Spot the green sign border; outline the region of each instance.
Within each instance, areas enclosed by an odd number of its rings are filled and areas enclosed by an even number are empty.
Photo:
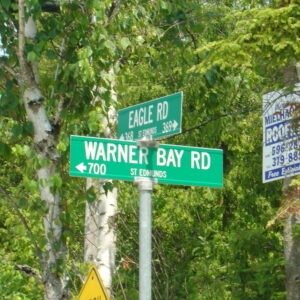
[[[70,141],[70,176],[102,178],[120,180],[133,181],[138,177],[157,178],[158,183],[196,186],[219,187],[223,187],[223,150],[183,146],[160,144],[159,148],[148,148],[149,154],[149,164],[134,164],[127,162],[109,162],[92,159],[87,160],[84,147],[84,141],[88,141],[126,145],[134,145],[135,149],[138,148],[137,143],[133,141],[124,141],[112,139],[76,136],[71,136]],[[165,149],[166,152],[171,153],[170,149],[174,151],[184,150],[181,161],[181,167],[167,166],[157,166],[157,152],[160,148]],[[191,160],[189,160],[192,154],[184,154],[192,151],[195,152],[207,152],[211,157],[211,167],[209,170],[194,169],[190,169]],[[80,163],[87,164],[98,163],[106,164],[110,171],[110,173],[104,175],[94,174],[88,174],[80,172],[76,168]],[[131,169],[137,169],[137,172],[144,173],[148,171],[153,171],[166,172],[167,176],[166,178],[151,176],[130,175]]]
[[[155,99],[128,107],[125,108],[118,111],[118,123],[117,136],[119,140],[122,135],[132,132],[133,138],[124,138],[124,140],[139,140],[146,136],[142,134],[139,137],[139,132],[145,130],[149,130],[155,127],[157,128],[157,133],[152,134],[151,137],[153,139],[161,138],[171,136],[175,134],[181,133],[182,128],[182,114],[183,92],[178,92],[173,94]],[[134,110],[141,108],[147,108],[151,105],[163,102],[167,100],[170,107],[169,111],[170,115],[166,120],[154,121],[153,123],[136,127],[131,129],[129,127],[129,113]],[[171,121],[176,121],[178,125],[177,125],[176,129],[170,130],[170,125],[169,125]],[[167,128],[168,132],[164,132],[164,123],[166,123],[165,128]],[[156,111],[154,108],[154,115]]]

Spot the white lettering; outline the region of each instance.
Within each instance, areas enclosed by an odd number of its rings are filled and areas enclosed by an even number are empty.
[[[128,160],[128,146],[126,145],[118,144],[118,162],[121,162],[123,160],[125,162],[129,161]]]
[[[116,152],[117,148],[115,144],[109,143],[107,145],[107,159],[108,161],[112,161],[116,162]]]
[[[152,113],[153,105],[150,105],[149,107],[148,116],[148,120],[147,124],[151,124],[153,122],[152,117]]]
[[[86,159],[92,159],[94,160],[96,152],[97,144],[97,142],[91,142],[85,141],[84,143],[85,147]]]
[[[209,153],[205,152],[200,153],[200,152],[195,151],[191,151],[191,168],[194,168],[206,170],[210,168],[211,164],[211,158]],[[201,167],[200,164],[200,160],[201,162]]]
[[[168,103],[169,102],[165,101],[163,103],[163,119],[166,119],[168,115]]]
[[[162,103],[158,103],[157,106],[157,120],[161,120],[162,118]]]
[[[140,108],[129,112],[129,128],[133,128],[139,126],[141,126],[153,123],[152,115],[153,105],[148,106],[150,107],[142,107]]]
[[[154,170],[143,169],[139,169],[139,176],[144,177],[154,177],[163,178],[167,178],[167,173],[166,171]]]
[[[200,153],[195,151],[191,151],[191,168],[193,168],[194,170],[196,164],[196,168],[199,169],[200,169],[200,165],[199,161],[201,157],[201,154]]]
[[[133,128],[134,126],[133,122],[132,124],[133,118],[133,116],[132,116],[134,112],[135,111],[130,111],[129,114],[129,128]]]
[[[166,164],[166,150],[162,148],[159,148],[157,152],[157,165],[160,166],[165,166]]]
[[[138,125],[141,126],[143,125],[144,121],[144,116],[143,111],[144,113],[144,108],[140,108],[138,114],[138,118],[139,122]]]
[[[142,164],[143,162],[143,157],[144,159],[144,163],[147,164],[148,164],[148,157],[147,157],[149,152],[148,148],[144,147],[141,147],[139,150],[139,164]]]
[[[98,149],[97,154],[95,159],[98,160],[99,160],[99,157],[102,157],[102,160],[105,161],[106,161],[106,155],[104,149],[103,143],[99,143],[98,145]]]
[[[136,154],[137,146],[133,145],[129,145],[129,163],[132,163],[137,164],[138,162],[138,161],[134,159],[134,155],[135,157],[137,153]]]
[[[181,159],[183,155],[184,151],[185,150],[181,150],[178,152],[175,148],[174,150],[177,160],[177,167],[179,167],[180,169],[181,165]]]
[[[95,142],[89,142],[85,141],[84,144],[85,146],[86,158],[90,160],[106,161],[127,163],[140,164],[144,164],[148,165],[149,163],[148,154],[149,156],[149,149],[146,147],[138,147],[135,145],[128,145],[111,143]]]
[[[137,169],[135,168],[131,168],[130,171],[130,175],[132,176],[136,176],[137,174]]]
[[[163,120],[167,118],[168,114],[168,102],[166,101],[164,101],[157,104],[157,118],[158,122],[159,120]]]
[[[174,153],[172,149],[170,149],[168,154],[167,163],[166,161],[166,166],[170,166],[171,162],[175,168],[176,167],[176,163]]]
[[[204,152],[202,152],[201,168],[205,170],[209,169],[211,165],[211,158],[209,154],[210,153]]]

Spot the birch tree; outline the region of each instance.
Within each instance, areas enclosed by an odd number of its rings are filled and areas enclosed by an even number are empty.
[[[86,201],[85,222],[84,261],[93,263],[97,267],[106,289],[110,296],[112,293],[112,281],[115,268],[116,244],[117,189],[113,184],[111,180],[106,180],[87,178],[87,183],[86,188],[94,193],[96,199],[92,202]],[[92,102],[95,103],[100,101],[106,114],[102,121],[105,137],[110,138],[115,138],[115,130],[117,118],[115,107],[112,105],[105,110],[105,103],[101,97],[101,88],[95,86],[95,89],[100,89],[100,96],[96,97]],[[112,77],[112,80],[107,83],[111,86],[110,93],[111,98],[116,105],[117,101],[117,96],[114,88],[116,82],[114,69],[112,67],[109,73]]]
[[[39,254],[39,258],[43,269],[42,277],[45,293],[45,299],[68,299],[66,275],[61,271],[57,271],[59,267],[65,259],[65,244],[62,238],[61,203],[61,197],[59,192],[51,190],[51,179],[57,176],[59,155],[56,149],[57,145],[57,134],[54,128],[59,120],[59,111],[56,112],[57,117],[54,124],[51,125],[44,106],[44,97],[41,90],[36,62],[31,62],[27,60],[26,45],[26,38],[34,40],[37,32],[36,25],[31,14],[26,21],[25,10],[25,0],[19,0],[18,5],[18,45],[17,54],[19,66],[18,82],[20,90],[20,96],[23,101],[29,121],[33,124],[34,133],[33,138],[33,146],[36,151],[39,160],[45,163],[37,168],[36,175],[37,179],[40,183],[40,191],[41,201],[45,201],[47,212],[44,216],[44,221],[45,235],[47,239],[46,250],[43,254]]]
[[[154,209],[153,246],[153,299],[275,299],[283,299],[280,225],[266,228],[267,222],[277,213],[279,185],[275,183],[265,186],[260,183],[260,95],[264,85],[273,89],[281,84],[277,79],[277,67],[293,54],[298,55],[297,45],[288,41],[297,39],[299,9],[295,6],[284,6],[278,9],[247,9],[257,1],[211,1],[199,6],[199,1],[170,2],[166,1],[87,1],[83,3],[65,1],[59,6],[47,2],[25,1],[23,59],[19,54],[19,27],[18,6],[10,0],[3,0],[0,4],[2,52],[1,56],[0,109],[0,200],[5,200],[6,206],[0,206],[0,255],[17,269],[42,283],[46,292],[45,299],[62,299],[77,295],[87,268],[82,259],[97,265],[108,289],[118,299],[137,299],[137,205],[134,199],[138,197],[136,189],[130,184],[122,184],[119,190],[118,233],[119,240],[116,263],[117,275],[113,291],[110,287],[114,265],[116,189],[111,183],[97,180],[70,178],[68,174],[68,150],[70,134],[115,137],[113,121],[109,106],[124,107],[179,91],[184,90],[184,129],[182,135],[168,139],[168,143],[224,149],[225,188],[221,191],[200,188],[157,186],[153,198]],[[9,284],[10,290],[24,290],[25,280],[21,281],[0,271],[0,294]],[[41,299],[31,278],[27,299]],[[6,255],[14,250],[20,244],[18,255]],[[286,27],[290,28],[279,35],[278,30]],[[34,248],[38,263],[31,257]],[[24,70],[21,74],[21,61],[25,62]],[[38,222],[43,219],[43,230]],[[13,278],[13,287],[7,278]],[[40,115],[39,123],[33,119]]]
[[[23,0],[16,5],[7,1],[2,4],[4,10],[0,13],[3,20],[1,31],[4,53],[1,59],[1,65],[6,72],[8,80],[15,80],[15,86],[19,89],[21,98],[26,111],[26,116],[33,128],[33,152],[37,161],[36,170],[36,180],[45,212],[43,219],[46,242],[45,250],[32,237],[42,274],[35,273],[30,266],[17,268],[28,275],[34,275],[44,285],[45,299],[67,299],[71,296],[67,286],[70,279],[65,270],[67,249],[66,245],[66,212],[64,208],[67,202],[62,199],[62,175],[61,165],[65,159],[60,155],[66,152],[68,144],[66,133],[61,134],[63,124],[62,113],[66,113],[76,95],[76,89],[80,90],[77,96],[82,92],[82,84],[87,85],[84,92],[92,109],[87,108],[86,112],[89,117],[88,124],[90,131],[97,131],[108,132],[108,124],[103,124],[106,117],[111,94],[108,80],[105,76],[105,67],[101,65],[101,76],[97,76],[98,80],[102,77],[103,82],[97,82],[106,93],[106,98],[96,105],[92,105],[99,92],[91,90],[96,85],[90,50],[91,46],[82,43],[83,36],[88,28],[94,28],[91,18],[95,12],[104,12],[105,20],[97,25],[100,29],[95,38],[101,35],[101,29],[111,21],[117,7],[115,2],[101,5],[97,7],[82,6],[79,2],[54,3],[48,2],[42,5]],[[96,260],[110,270],[103,275],[108,290],[110,288],[114,263],[115,239],[111,238],[107,242],[102,238],[96,240],[97,244]],[[107,230],[109,221],[113,219],[115,211],[116,192],[111,193],[112,203],[108,203],[105,196],[103,200],[103,183],[96,187],[100,190],[102,210],[97,211],[98,217],[106,219],[97,225],[97,234]],[[45,51],[47,59],[56,59],[55,69],[50,67],[54,78],[48,88],[46,75],[40,79],[40,75],[44,72],[45,68],[41,63],[48,63],[44,58]],[[115,46],[112,42],[108,41],[103,52],[103,57],[112,55]],[[74,18],[79,13],[83,13],[82,22],[77,24]],[[75,90],[70,91],[70,77],[75,78]],[[66,59],[67,52],[72,50],[75,55],[70,60]],[[66,36],[64,32],[64,26],[68,26],[67,31],[72,31],[73,36]],[[78,24],[82,27],[80,32],[73,31]],[[55,15],[44,15],[44,11],[59,14]],[[86,216],[87,228],[92,219]],[[52,50],[47,50],[48,42],[53,45]],[[9,195],[3,188],[3,194],[9,200]],[[60,85],[59,80],[65,81],[65,86]],[[26,227],[29,235],[32,235],[31,229]],[[81,104],[73,106],[75,110],[79,108]],[[106,42],[106,36],[102,35],[103,42]],[[58,56],[54,54],[58,45]],[[26,226],[26,219],[20,214]],[[16,14],[12,9],[18,9]],[[115,229],[111,228],[113,236]],[[69,44],[65,46],[67,38]],[[39,32],[38,27],[43,27]],[[77,75],[72,74],[73,70]],[[15,60],[15,65],[11,62]],[[89,234],[87,229],[87,238]]]
[[[71,251],[75,248],[74,243],[76,234],[86,232],[80,241],[85,244],[85,254],[81,253],[85,260],[95,263],[99,268],[106,286],[110,291],[114,265],[115,241],[116,188],[108,189],[109,185],[105,182],[88,183],[83,189],[80,183],[74,190],[74,180],[67,177],[69,134],[115,137],[115,120],[112,112],[117,103],[115,90],[117,71],[124,62],[128,62],[134,50],[142,45],[148,18],[146,10],[143,6],[136,7],[135,1],[130,1],[120,8],[120,1],[89,1],[85,2],[75,1],[33,1],[21,0],[17,3],[8,0],[1,2],[1,40],[3,51],[0,59],[2,80],[1,87],[1,106],[5,108],[1,126],[8,120],[13,128],[18,128],[23,140],[12,141],[12,133],[1,145],[2,149],[11,151],[13,161],[17,156],[28,161],[26,172],[21,180],[27,188],[39,193],[41,214],[43,218],[44,233],[38,237],[29,226],[27,232],[32,237],[39,263],[35,268],[19,266],[19,270],[38,279],[44,287],[45,299],[65,299],[70,297],[70,276],[80,275],[75,258],[70,262]],[[70,209],[83,199],[89,198],[86,208],[86,229],[82,230],[72,227],[76,221],[71,217],[78,214]],[[8,202],[11,194],[3,188],[2,195]],[[155,31],[149,35],[150,39],[156,35]],[[10,99],[17,99],[15,104]],[[130,40],[128,33],[132,34]]]

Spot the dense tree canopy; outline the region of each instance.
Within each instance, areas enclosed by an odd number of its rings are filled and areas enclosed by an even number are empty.
[[[28,23],[31,17],[37,25],[37,35],[32,39],[27,37],[24,46],[25,59],[42,94],[40,100],[50,121],[58,159],[53,159],[43,155],[35,140],[36,129],[28,114],[22,97],[26,87],[20,78],[21,70],[18,3],[8,0],[0,2],[0,32],[2,52],[0,58],[0,238],[1,246],[0,293],[4,299],[42,299],[44,293],[42,277],[46,274],[42,258],[52,240],[54,252],[66,249],[64,255],[58,258],[52,266],[51,273],[67,280],[68,297],[73,300],[78,293],[89,266],[83,259],[85,201],[92,204],[96,198],[96,191],[86,188],[85,179],[69,177],[69,135],[80,135],[104,137],[108,128],[114,133],[117,129],[106,122],[110,105],[118,109],[183,90],[183,133],[159,141],[163,143],[224,149],[224,189],[163,185],[156,185],[153,196],[153,299],[285,299],[283,241],[283,223],[278,212],[282,204],[281,181],[263,184],[261,179],[262,155],[261,97],[263,93],[283,87],[282,70],[291,62],[299,60],[299,5],[297,1],[114,1],[63,1],[50,12],[45,7],[45,1],[25,0],[25,19]],[[138,299],[138,192],[135,184],[115,181],[113,185],[119,188],[117,223],[117,255],[112,296],[116,299]],[[61,215],[52,222],[63,230],[57,241],[45,229],[45,217],[49,211],[49,206],[40,193],[48,183],[53,195],[59,194]],[[46,181],[38,177],[37,171],[53,164],[56,170]],[[118,102],[112,96],[112,85],[117,96]],[[30,271],[24,271],[24,266],[28,266]]]

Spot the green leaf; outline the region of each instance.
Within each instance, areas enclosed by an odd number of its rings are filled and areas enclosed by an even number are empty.
[[[9,157],[11,153],[11,149],[8,145],[1,142],[0,143],[0,157],[3,156],[1,157],[7,158]]]
[[[90,187],[86,192],[86,199],[88,203],[93,203],[95,200],[96,202],[97,196],[95,192],[93,187]]]
[[[19,199],[19,203],[18,203],[20,208],[26,208],[28,204],[28,199],[22,198]]]
[[[109,182],[106,182],[103,186],[103,188],[105,192],[106,196],[108,193],[108,192],[113,190],[113,183]]]
[[[32,134],[33,132],[33,126],[32,122],[28,121],[26,121],[23,126],[24,134]]]
[[[12,132],[15,137],[17,137],[21,135],[22,135],[23,130],[22,126],[18,125],[14,125],[12,129]]]
[[[112,54],[115,52],[116,47],[114,43],[110,40],[106,40],[104,43],[104,46],[108,49],[109,49]]]
[[[1,1],[4,8],[7,9],[9,8],[11,1],[9,0],[3,0]]]
[[[55,59],[56,58],[56,54],[53,50],[50,50],[46,51],[46,54],[49,59]]]
[[[142,45],[145,41],[143,37],[142,36],[138,36],[136,39],[137,43],[140,45]]]
[[[126,37],[124,37],[120,40],[120,44],[123,50],[126,50],[131,44],[130,40]]]
[[[164,1],[160,1],[161,8],[165,10],[168,8],[168,4]]]
[[[27,55],[27,60],[30,61],[37,61],[38,60],[38,56],[34,51],[30,51]]]
[[[58,174],[53,174],[55,175],[51,176],[50,181],[51,187],[56,188],[54,189],[58,189],[62,187],[62,182],[63,184],[61,176]]]

